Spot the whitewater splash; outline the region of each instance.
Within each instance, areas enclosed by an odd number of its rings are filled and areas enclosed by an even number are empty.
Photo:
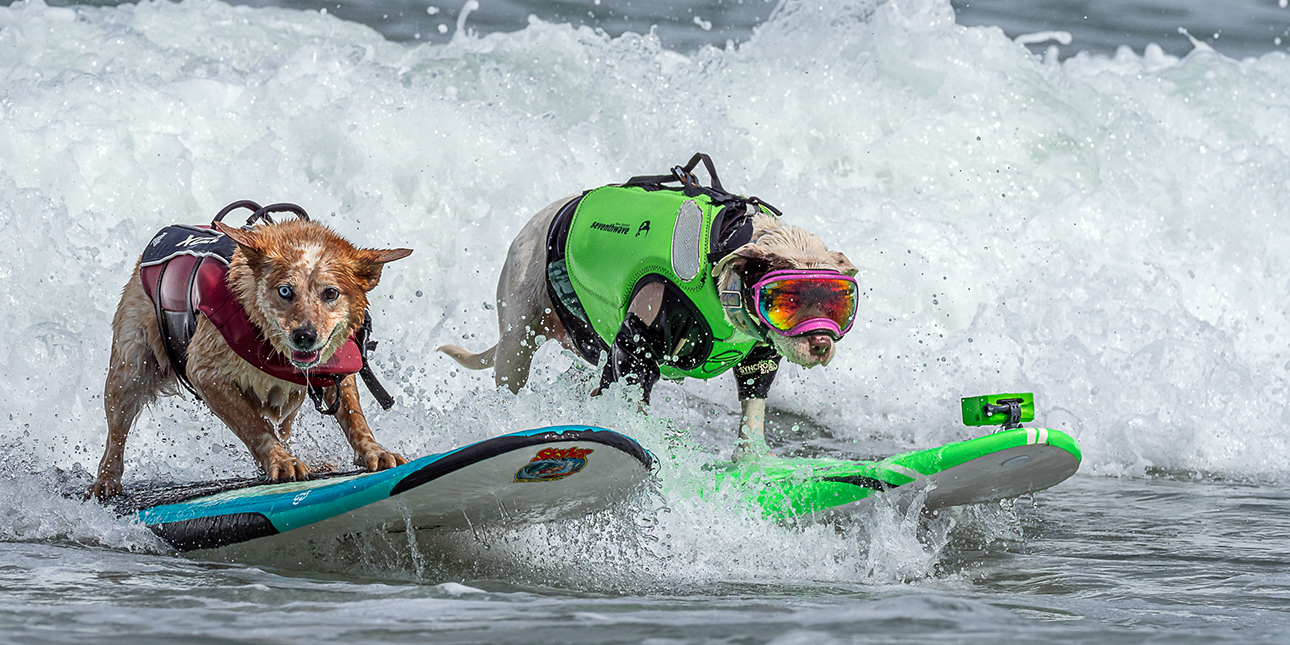
[[[1084,473],[1140,475],[1153,469],[1281,480],[1290,470],[1285,439],[1290,323],[1283,301],[1290,278],[1283,210],[1290,201],[1290,60],[1279,52],[1237,62],[1201,46],[1181,60],[1151,48],[1142,55],[1037,57],[996,29],[958,26],[948,1],[784,3],[747,43],[683,55],[663,48],[651,34],[618,37],[534,19],[524,31],[479,37],[462,28],[449,45],[403,45],[325,14],[229,6],[210,0],[156,1],[110,8],[57,8],[31,0],[0,8],[0,289],[9,332],[0,339],[0,429],[9,473],[96,467],[105,435],[101,397],[115,303],[143,243],[164,224],[204,222],[231,200],[293,201],[361,246],[411,246],[417,253],[387,271],[373,296],[378,372],[400,402],[392,412],[368,407],[380,441],[415,456],[523,428],[579,421],[622,430],[655,449],[688,449],[669,477],[687,477],[732,446],[736,404],[732,379],[659,385],[651,418],[638,417],[621,397],[587,398],[596,373],[550,343],[539,354],[531,387],[517,396],[494,390],[490,372],[465,372],[433,349],[447,341],[480,350],[497,340],[492,295],[509,242],[533,212],[563,196],[639,174],[659,173],[701,151],[712,155],[727,189],[763,198],[854,260],[864,295],[856,324],[830,367],[806,371],[785,363],[769,402],[773,411],[823,429],[831,446],[925,447],[972,436],[958,421],[958,397],[1001,391],[1035,391],[1042,424],[1071,433],[1085,449]],[[172,399],[143,414],[128,444],[126,478],[250,475],[255,467],[242,445],[207,412]],[[316,461],[347,459],[339,431],[306,413],[294,448]]]

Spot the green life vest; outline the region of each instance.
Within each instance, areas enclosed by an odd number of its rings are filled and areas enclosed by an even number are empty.
[[[711,273],[713,263],[708,258],[714,219],[723,207],[704,192],[688,196],[683,191],[664,188],[651,190],[640,186],[605,186],[585,193],[577,207],[568,230],[566,256],[570,281],[597,335],[611,346],[639,283],[648,276],[659,276],[679,288],[697,309],[712,334],[712,347],[694,368],[683,370],[668,364],[659,365],[661,374],[669,378],[690,377],[708,379],[728,371],[746,357],[758,341],[738,332],[730,325],[720,304],[717,284]]]

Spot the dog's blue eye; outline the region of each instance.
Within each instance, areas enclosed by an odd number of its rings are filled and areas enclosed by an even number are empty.
[[[338,289],[334,287],[328,287],[323,290],[321,295],[324,300],[329,301],[334,301],[339,297],[340,293]]]
[[[294,295],[293,289],[287,285],[283,285],[278,287],[278,293],[280,297],[286,300],[291,300]]]

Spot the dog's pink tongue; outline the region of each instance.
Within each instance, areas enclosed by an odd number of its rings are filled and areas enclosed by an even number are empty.
[[[297,350],[292,352],[292,360],[298,363],[305,364],[314,362],[318,356],[318,351],[312,351],[306,352]]]

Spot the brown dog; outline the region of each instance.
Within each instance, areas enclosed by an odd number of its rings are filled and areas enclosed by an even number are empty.
[[[226,268],[220,267],[220,285],[231,306],[217,315],[204,309],[199,315],[178,371],[159,322],[161,310],[146,291],[139,263],[125,287],[113,321],[113,340],[104,400],[109,430],[106,447],[90,494],[102,499],[121,491],[125,440],[141,408],[163,393],[177,393],[179,383],[190,387],[248,448],[271,481],[305,478],[310,470],[283,447],[295,417],[306,396],[307,386],[286,378],[322,374],[330,360],[340,357],[342,349],[364,322],[368,293],[378,284],[384,264],[410,255],[410,249],[374,250],[356,248],[323,225],[302,219],[238,229],[219,222],[215,226],[237,245]],[[407,462],[377,443],[361,411],[353,368],[346,376],[336,375],[321,392],[354,450],[356,464],[376,471]],[[231,346],[225,335],[228,331],[210,320],[239,309],[266,357],[257,366],[238,342]],[[228,243],[212,231],[207,238],[191,235],[179,244]],[[158,246],[168,228],[149,245]],[[171,227],[200,232],[196,227]]]
[[[770,334],[766,323],[754,314],[746,287],[772,271],[813,270],[853,277],[857,270],[842,253],[829,251],[818,237],[769,215],[760,200],[729,195],[722,190],[707,159],[698,154],[689,167],[673,169],[685,192],[661,186],[673,179],[662,177],[635,178],[622,186],[609,186],[553,203],[533,216],[511,245],[497,288],[500,339],[496,346],[476,354],[451,344],[438,348],[469,369],[495,368],[496,383],[517,391],[526,384],[532,359],[542,338],[555,339],[593,364],[608,356],[599,389],[618,380],[642,385],[644,403],[659,375],[709,377],[733,369],[738,379],[742,416],[735,458],[766,452],[764,433],[765,397],[781,356],[806,368],[827,364],[834,357],[836,340],[844,333]],[[713,188],[701,188],[688,172],[701,157],[713,179]],[[602,209],[589,205],[599,192],[606,190]],[[673,234],[649,247],[648,235]],[[626,279],[626,288],[594,288]],[[590,267],[578,274],[576,266],[580,258]],[[722,300],[720,313],[712,313],[719,293]],[[686,247],[696,237],[698,251]],[[699,259],[687,266],[683,258]]]

